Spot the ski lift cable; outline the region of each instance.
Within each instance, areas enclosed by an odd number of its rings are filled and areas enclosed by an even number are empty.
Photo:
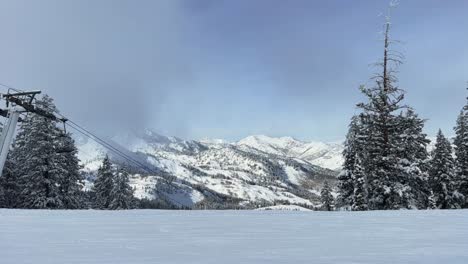
[[[68,121],[70,122],[66,125],[72,128],[76,131],[92,140],[114,153],[140,168],[150,173],[158,174],[158,173],[147,166],[126,154],[109,143],[93,134],[87,130],[78,125],[74,122],[72,121]]]
[[[67,125],[82,134],[91,139],[102,146],[118,155],[127,160],[137,165],[148,172],[153,173],[158,173],[153,170],[149,168],[148,167],[137,160],[131,157],[109,143],[89,131],[76,123],[70,120],[68,120],[68,124]]]

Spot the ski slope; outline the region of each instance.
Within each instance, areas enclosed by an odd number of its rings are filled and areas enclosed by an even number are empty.
[[[91,211],[0,210],[0,264],[32,263],[36,264],[91,263],[101,264],[180,263],[226,264],[251,263],[406,263],[468,263],[468,211],[409,211],[365,212],[361,213],[345,212],[249,211]]]

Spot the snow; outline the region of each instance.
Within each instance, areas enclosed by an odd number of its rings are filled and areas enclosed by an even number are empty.
[[[301,177],[302,179],[304,175],[302,174],[305,174],[297,171],[297,170],[290,166],[284,166],[285,173],[286,173],[290,182],[297,185],[301,185],[300,184]]]
[[[100,166],[106,154],[107,150],[103,147],[94,141],[90,139],[79,138],[77,139],[78,157],[84,168],[85,171],[96,171]]]
[[[210,178],[206,178],[204,183],[206,187],[219,193],[251,201],[266,201],[273,202],[276,200],[286,200],[292,203],[312,205],[311,201],[297,196],[288,192],[284,191],[280,188],[277,187],[272,190],[272,189],[263,186],[255,185],[248,185],[244,183],[240,182],[236,179],[232,179],[228,182],[223,179]]]
[[[266,211],[270,210],[275,211],[311,211],[311,210],[306,208],[294,205],[278,205],[276,206],[272,206],[255,209],[258,211]]]
[[[302,159],[309,162],[314,165],[333,170],[340,170],[342,166],[343,162],[342,152],[344,147],[342,142],[332,142],[328,143],[320,142],[305,142],[297,140],[291,137],[282,137],[276,138],[263,135],[257,135],[253,136],[248,136],[234,144],[238,146],[247,146],[263,152],[276,155]]]
[[[219,145],[228,144],[229,142],[223,139],[213,139],[207,138],[203,138],[198,142],[205,144],[212,144]]]
[[[147,199],[153,199],[154,197],[154,186],[155,186],[157,182],[157,178],[155,177],[142,177],[138,175],[132,175],[129,180],[131,182],[129,182],[134,191],[134,196],[137,198],[142,199],[146,198]]]
[[[205,197],[198,191],[185,187],[181,184],[176,183],[174,184],[179,185],[179,188],[171,193],[167,193],[166,196],[170,201],[177,201],[177,204],[190,207],[192,205],[202,201]]]
[[[366,263],[370,264],[401,263],[446,263],[457,264],[468,263],[468,210],[446,211],[393,211],[359,212],[307,212],[285,211],[155,211],[144,210],[124,211],[57,211],[35,210],[0,210],[0,264],[63,264],[87,264],[202,263],[207,264],[256,263]]]

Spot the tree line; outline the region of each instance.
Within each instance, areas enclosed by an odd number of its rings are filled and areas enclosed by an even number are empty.
[[[372,78],[374,86],[359,88],[367,100],[357,105],[361,111],[351,119],[345,143],[343,172],[339,175],[338,190],[339,194],[336,200],[336,207],[340,209],[361,211],[370,210],[419,209],[451,209],[468,208],[468,102],[463,108],[458,117],[455,128],[454,151],[449,139],[439,130],[434,148],[430,154],[427,149],[430,142],[423,131],[425,120],[419,117],[413,108],[404,104],[405,91],[397,86],[396,70],[401,61],[401,56],[390,49],[391,41],[389,37],[390,22],[385,23],[384,54],[383,61],[377,64],[382,71]]]

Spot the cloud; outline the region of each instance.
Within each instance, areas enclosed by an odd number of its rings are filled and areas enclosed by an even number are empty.
[[[187,60],[189,43],[185,39],[189,30],[189,24],[185,17],[185,10],[180,1],[161,0],[157,1],[76,1],[6,2],[0,6],[5,15],[0,20],[6,41],[0,43],[0,56],[9,57],[14,63],[9,65],[4,59],[0,64],[5,82],[23,89],[40,89],[54,97],[57,104],[62,112],[83,125],[105,133],[118,129],[144,128],[158,118],[158,112],[171,88],[191,78],[191,67]]]

